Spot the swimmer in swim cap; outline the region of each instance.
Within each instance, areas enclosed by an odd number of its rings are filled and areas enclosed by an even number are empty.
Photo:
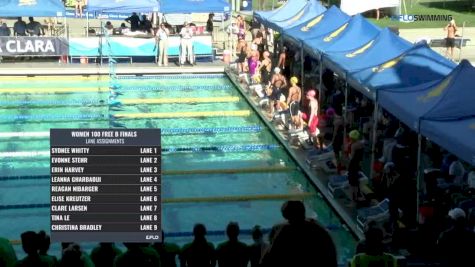
[[[318,138],[317,138],[320,132],[318,128],[319,119],[318,114],[318,102],[315,97],[316,95],[316,91],[312,89],[306,93],[306,99],[309,100],[310,114],[302,113],[302,119],[307,122],[309,133],[310,139],[310,143],[317,144],[321,149],[323,144],[319,144]]]

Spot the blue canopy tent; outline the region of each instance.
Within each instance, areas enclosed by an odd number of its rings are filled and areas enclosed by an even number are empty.
[[[269,27],[281,33],[285,30],[309,20],[321,14],[327,10],[319,1],[315,0],[310,0],[303,9],[296,14],[292,17],[286,20],[281,21],[273,20],[269,20]]]
[[[378,90],[385,89],[406,88],[423,84],[428,82],[442,79],[450,73],[456,66],[456,64],[442,56],[430,48],[426,43],[422,43],[415,46],[404,54],[393,59],[375,68],[371,67],[355,73],[350,73],[350,79],[354,82],[364,85],[374,96]]]
[[[0,17],[30,17],[28,16],[37,17],[61,17],[65,16],[65,11],[64,4],[59,0],[40,0],[32,1],[31,3],[25,4],[24,1],[16,0],[0,0]]]
[[[384,28],[377,37],[366,44],[357,49],[330,53],[329,52],[325,53],[324,60],[325,65],[339,75],[346,78],[349,73],[359,71],[371,67],[377,66],[399,56],[412,48],[412,44],[396,35],[387,28]]]
[[[323,52],[332,52],[352,50],[362,46],[372,40],[380,33],[381,29],[377,26],[371,23],[359,14],[356,14],[351,20],[332,32],[314,38],[306,39],[304,42],[304,49],[308,52],[318,55]]]
[[[383,89],[378,92],[378,103],[407,125],[419,133],[418,166],[417,191],[420,192],[421,154],[421,136],[423,135],[446,149],[461,159],[475,166],[475,110],[472,105],[475,101],[475,91],[472,84],[475,70],[468,61],[463,60],[450,74],[443,79],[408,88],[390,89]]]
[[[87,12],[93,12],[116,13],[127,13],[138,12],[136,13],[145,12],[159,12],[159,5],[157,0],[145,0],[123,1],[97,0],[89,0],[87,7]]]
[[[475,166],[475,117],[471,117],[465,119],[457,120],[443,121],[425,120],[421,121],[421,134],[428,137],[432,141],[445,148],[445,149],[473,166]]]
[[[271,11],[267,11],[255,12],[254,15],[260,22],[266,26],[268,26],[268,20],[272,19],[273,20],[280,21],[287,20],[291,18],[300,11],[307,5],[308,0],[288,0],[287,3],[276,9]]]
[[[475,102],[475,90],[471,87],[475,74],[475,70],[468,61],[463,60],[449,75],[442,79],[407,88],[389,89],[382,89],[378,91],[378,100],[379,104],[415,131],[419,132],[420,126],[420,120],[455,120],[475,116],[475,109],[472,107]]]
[[[224,0],[160,0],[160,12],[165,14],[184,13],[195,13],[226,12],[230,10],[228,1]]]
[[[324,35],[334,31],[349,21],[350,17],[344,13],[338,8],[333,6],[323,13],[305,22],[283,31],[284,39],[300,45],[302,45],[302,41]]]

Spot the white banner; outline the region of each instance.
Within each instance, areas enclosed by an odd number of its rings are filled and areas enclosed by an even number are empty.
[[[393,7],[399,7],[400,3],[401,0],[341,0],[341,2],[340,9],[344,12],[351,16],[356,14],[365,12],[366,11],[380,8]]]

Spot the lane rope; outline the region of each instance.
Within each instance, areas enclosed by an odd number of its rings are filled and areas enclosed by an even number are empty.
[[[303,192],[301,193],[277,194],[246,195],[226,196],[204,197],[195,197],[173,198],[166,198],[162,199],[162,203],[199,203],[232,202],[242,202],[246,201],[267,200],[286,200],[291,199],[296,200],[300,200],[308,198],[315,197],[316,194],[309,192]],[[22,209],[45,208],[49,208],[51,203],[35,203],[33,204],[22,204],[0,205],[0,210],[13,210]]]
[[[268,144],[249,144],[247,145],[223,145],[219,146],[199,147],[172,147],[162,148],[162,152],[176,153],[181,152],[248,152],[257,151],[274,150],[280,148],[280,145]],[[45,156],[50,156],[50,151],[14,151],[12,152],[0,152],[0,158],[30,157]]]
[[[274,166],[258,167],[254,167],[235,169],[205,169],[183,170],[162,170],[162,175],[173,176],[186,175],[217,174],[231,174],[254,173],[282,172],[294,171],[294,168],[279,165]],[[0,176],[0,181],[23,180],[49,180],[51,176],[49,175],[39,175],[17,176]]]
[[[171,74],[167,75],[148,75],[144,76],[128,75],[122,75],[117,77],[117,79],[122,80],[139,80],[158,79],[193,79],[200,78],[204,79],[215,78],[222,78],[226,77],[225,74],[184,74],[178,75],[174,74]]]
[[[137,99],[125,99],[119,100],[124,104],[159,104],[180,103],[207,103],[230,102],[237,102],[240,100],[239,97],[201,97],[199,98],[159,98]]]
[[[231,133],[255,133],[263,131],[263,127],[258,125],[251,125],[253,126],[229,127],[211,127],[189,128],[162,128],[161,130],[162,136],[182,135],[193,134],[208,134]],[[29,138],[34,137],[49,137],[50,134],[47,130],[43,132],[0,132],[0,138],[8,138],[25,137]]]
[[[121,113],[113,115],[113,117],[118,118],[127,118],[131,119],[146,118],[173,118],[206,117],[227,117],[246,116],[250,116],[251,114],[250,110],[233,110],[231,111],[205,111],[183,112],[173,112],[151,113]]]

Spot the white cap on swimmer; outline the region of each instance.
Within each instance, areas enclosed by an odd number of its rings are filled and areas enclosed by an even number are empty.
[[[276,67],[275,66],[274,71],[276,74],[280,73],[281,69],[279,67]]]

